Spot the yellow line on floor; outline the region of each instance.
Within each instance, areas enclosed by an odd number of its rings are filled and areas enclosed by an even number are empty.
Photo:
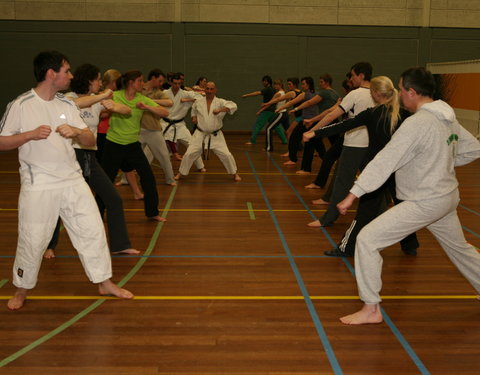
[[[304,296],[135,296],[135,300],[303,300]],[[474,295],[407,295],[405,296],[382,296],[382,300],[394,300],[398,299],[407,300],[437,300],[460,299],[475,299],[478,297]],[[27,299],[34,300],[89,300],[112,299],[117,299],[117,297],[105,296],[28,296]],[[311,296],[310,299],[315,300],[358,300],[359,296]],[[10,299],[12,296],[0,296],[0,300]]]

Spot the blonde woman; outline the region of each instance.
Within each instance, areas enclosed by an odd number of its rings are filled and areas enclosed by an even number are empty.
[[[370,85],[371,95],[377,105],[360,113],[354,118],[326,126],[318,130],[304,133],[304,141],[308,141],[314,137],[325,137],[341,133],[361,126],[366,125],[370,139],[365,162],[368,163],[388,143],[392,135],[404,119],[409,116],[408,112],[400,108],[398,93],[389,77],[379,76],[372,79]],[[335,249],[325,251],[325,255],[348,257],[354,255],[356,238],[362,228],[386,210],[387,201],[387,193],[394,193],[394,180],[393,175],[381,188],[371,193],[361,196],[355,219]],[[415,233],[401,241],[402,250],[409,255],[415,255],[418,244]],[[397,198],[393,197],[395,202]]]

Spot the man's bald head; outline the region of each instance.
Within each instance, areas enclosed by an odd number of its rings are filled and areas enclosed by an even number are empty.
[[[217,90],[215,82],[211,81],[210,81],[206,83],[205,93],[207,98],[213,98],[216,94]]]

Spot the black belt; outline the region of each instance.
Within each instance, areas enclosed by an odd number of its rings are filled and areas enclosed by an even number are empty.
[[[174,124],[179,123],[184,121],[184,118],[177,120],[172,120],[167,118],[163,118],[164,121],[168,123],[168,125],[162,134],[165,135],[165,134],[169,129],[169,128],[173,126],[175,127],[174,128],[174,133],[173,142],[177,141],[176,140],[176,126],[173,125],[176,125]]]
[[[211,135],[217,136],[218,132],[222,129],[221,128],[214,131],[215,132],[208,133],[204,131],[197,125],[195,125],[195,127],[194,131],[197,130],[201,131],[202,133],[206,133],[207,136],[209,136],[208,139],[207,149],[205,153],[204,141],[205,137],[202,141],[202,155],[204,160],[209,160],[209,155],[211,140]]]

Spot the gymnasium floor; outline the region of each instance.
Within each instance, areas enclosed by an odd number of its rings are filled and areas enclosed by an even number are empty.
[[[113,256],[114,279],[137,296],[131,301],[98,297],[96,287],[89,283],[66,234],[62,231],[56,259],[43,261],[37,287],[31,292],[23,309],[13,313],[6,309],[7,298],[12,295],[11,272],[16,245],[18,181],[16,152],[0,153],[0,238],[0,297],[4,307],[0,309],[0,374],[197,374],[306,374],[478,374],[480,366],[480,302],[475,300],[475,291],[450,262],[430,233],[424,229],[418,232],[420,247],[417,257],[405,256],[397,244],[384,251],[382,304],[385,322],[378,325],[352,327],[340,324],[338,318],[359,309],[352,259],[332,258],[323,255],[341,236],[353,218],[353,210],[327,230],[307,228],[306,224],[322,214],[322,207],[312,205],[311,200],[320,197],[321,191],[303,189],[315,176],[297,176],[294,168],[283,166],[285,146],[278,145],[274,153],[266,154],[262,143],[246,147],[247,136],[226,134],[227,141],[236,158],[242,181],[234,184],[214,155],[207,163],[207,174],[193,173],[174,188],[164,185],[161,169],[154,164],[160,198],[160,209],[168,220],[165,224],[148,222],[143,215],[143,202],[134,200],[128,186],[119,187],[126,211],[127,223],[133,246],[143,251],[141,256]],[[457,170],[462,200],[458,210],[467,240],[480,248],[480,160]],[[319,160],[315,158],[314,171],[318,170]]]

